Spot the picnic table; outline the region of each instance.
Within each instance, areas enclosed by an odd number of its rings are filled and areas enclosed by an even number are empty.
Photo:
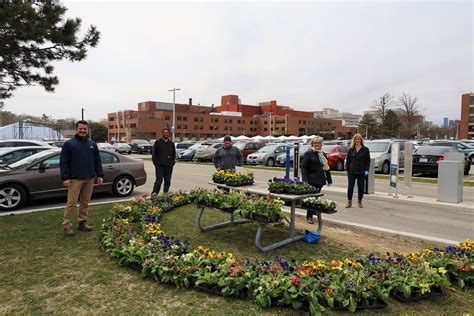
[[[236,190],[252,194],[270,196],[281,199],[286,202],[287,201],[291,203],[291,209],[289,225],[289,238],[276,242],[267,246],[262,246],[261,240],[266,223],[249,219],[235,220],[232,213],[230,221],[202,227],[201,223],[201,219],[206,207],[201,206],[197,215],[196,222],[198,229],[203,232],[230,226],[253,222],[255,222],[259,225],[256,233],[255,244],[258,250],[264,253],[273,250],[302,239],[304,235],[297,235],[295,227],[296,208],[299,201],[309,197],[320,197],[324,195],[321,193],[315,193],[300,195],[294,195],[270,193],[266,187],[259,187],[254,185],[246,186],[234,187],[223,184],[218,184],[211,181],[209,184],[217,186],[219,188],[231,190]],[[320,228],[322,228],[322,219],[320,213],[318,217]]]

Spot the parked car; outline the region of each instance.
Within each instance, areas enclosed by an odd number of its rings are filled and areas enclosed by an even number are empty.
[[[264,143],[258,142],[238,142],[234,144],[235,147],[239,149],[242,155],[244,163],[246,163],[246,162],[248,155],[253,153],[264,147]]]
[[[300,164],[302,161],[303,155],[311,148],[310,144],[300,144],[299,149],[299,154]],[[285,166],[286,164],[286,152],[277,156],[276,161],[278,166]],[[290,164],[293,165],[294,153],[294,148],[292,147],[290,151]]]
[[[197,148],[193,159],[195,161],[212,161],[212,160],[217,149],[223,146],[223,143],[214,143],[208,146],[201,146]]]
[[[247,164],[260,165],[274,166],[276,162],[276,157],[280,154],[285,152],[287,145],[277,144],[272,144],[263,147],[257,151],[247,156]]]
[[[456,148],[459,151],[465,154],[465,155],[472,165],[473,163],[474,165],[474,147],[470,144],[466,142],[460,141],[452,141],[448,140],[438,141],[438,140],[430,143],[430,145],[435,146],[447,146]]]
[[[413,155],[413,160],[412,173],[425,173],[434,175],[438,175],[438,162],[444,160],[444,155],[449,152],[460,152],[456,148],[449,146],[427,146],[425,145],[418,148]],[[464,162],[464,173],[465,175],[469,174],[470,168],[470,163],[466,156]]]
[[[0,166],[0,210],[12,210],[20,208],[24,205],[27,200],[63,196],[67,196],[67,188],[64,187],[61,179],[59,166],[60,160],[60,150],[56,148],[45,150],[11,164]],[[94,192],[112,191],[113,194],[119,197],[129,196],[134,190],[135,186],[140,186],[145,184],[147,176],[144,167],[144,163],[138,160],[132,159],[110,151],[100,150],[100,154],[104,171],[104,184],[94,186]]]
[[[153,146],[156,140],[157,139],[153,139],[149,140],[150,145]]]
[[[344,169],[344,163],[348,153],[348,147],[340,145],[323,145],[321,149],[327,155],[328,163],[331,169],[334,169],[339,171],[343,171]]]
[[[35,146],[40,146],[53,147],[46,142],[42,141],[31,140],[19,139],[11,139],[9,140],[0,140],[0,148],[9,147],[14,147]]]
[[[394,140],[384,140],[364,141],[365,146],[367,146],[370,151],[371,158],[375,158],[375,172],[381,172],[384,174],[388,174],[390,171],[391,156],[391,152],[392,144],[396,142],[400,143],[399,150],[399,168],[404,168],[404,158],[405,142],[408,140],[402,140],[396,139]]]
[[[57,141],[47,141],[47,143],[51,146],[59,148],[62,148],[65,142],[64,140],[61,140]]]
[[[195,143],[187,149],[183,151],[181,151],[177,157],[178,160],[188,161],[192,161],[195,155],[196,151],[199,147],[204,146],[206,147],[211,145],[211,143]]]
[[[191,147],[194,143],[192,142],[180,142],[175,144],[176,152],[176,157],[179,157],[179,154],[183,151]]]
[[[97,145],[99,149],[103,149],[108,150],[115,151],[115,149],[114,145],[112,145],[108,143],[97,143]]]
[[[121,154],[128,153],[126,154],[131,154],[132,150],[132,149],[130,145],[125,143],[116,143],[112,146],[114,147],[114,151]]]
[[[7,165],[28,157],[41,151],[49,149],[49,147],[43,146],[26,146],[24,147],[16,147],[4,148],[0,148],[0,165]]]
[[[135,152],[139,154],[146,153],[151,153],[152,151],[152,146],[148,141],[140,139],[135,139],[137,140],[132,140],[129,145],[131,146],[132,152]]]

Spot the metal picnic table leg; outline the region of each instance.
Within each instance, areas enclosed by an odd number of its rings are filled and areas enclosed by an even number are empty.
[[[317,216],[318,220],[318,227],[317,231],[320,233],[323,227],[323,225],[322,214],[319,212],[318,211],[315,215]]]
[[[234,216],[235,215],[231,214],[231,220],[226,222],[211,225],[203,227],[201,224],[201,219],[204,212],[205,207],[204,206],[200,206],[197,216],[196,220],[196,224],[199,230],[203,232],[209,231],[213,230],[230,226],[242,224],[251,222],[251,220],[245,219],[238,220],[234,220]]]
[[[255,244],[258,250],[264,253],[281,247],[289,244],[303,239],[303,235],[296,236],[295,225],[295,201],[292,201],[291,206],[291,210],[290,233],[290,237],[286,239],[272,244],[265,247],[262,246],[261,241],[262,236],[265,225],[264,223],[258,223],[258,228],[256,233]]]

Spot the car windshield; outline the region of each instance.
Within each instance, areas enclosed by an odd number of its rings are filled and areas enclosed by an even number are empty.
[[[334,148],[336,146],[331,145],[333,146],[329,145],[323,145],[321,149],[324,152],[331,152]]]
[[[150,143],[145,140],[134,140],[134,143],[139,144],[144,144],[149,145]]]
[[[389,142],[366,142],[365,145],[370,151],[371,152],[386,152],[390,144]]]
[[[275,149],[279,147],[281,145],[270,145],[263,147],[257,151],[260,153],[271,153],[275,151]]]
[[[244,146],[248,143],[237,143],[233,145],[237,148],[237,149],[242,150],[246,147]]]
[[[420,155],[441,155],[448,151],[456,151],[454,148],[446,146],[420,146],[417,150],[416,148],[415,154]]]
[[[194,150],[198,148],[202,145],[201,143],[198,143],[194,144],[187,149]]]
[[[30,156],[18,161],[8,165],[8,167],[13,169],[16,168],[20,168],[34,162],[39,160],[48,155],[55,152],[56,151],[49,150],[45,150]]]

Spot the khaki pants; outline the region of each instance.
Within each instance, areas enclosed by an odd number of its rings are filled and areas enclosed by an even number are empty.
[[[88,215],[88,205],[90,201],[93,189],[94,183],[94,179],[89,179],[85,180],[71,180],[70,185],[68,192],[67,202],[64,214],[64,218],[63,223],[64,228],[71,228],[72,226],[71,220],[78,200],[80,197],[80,206],[79,211],[78,222],[87,221]]]

